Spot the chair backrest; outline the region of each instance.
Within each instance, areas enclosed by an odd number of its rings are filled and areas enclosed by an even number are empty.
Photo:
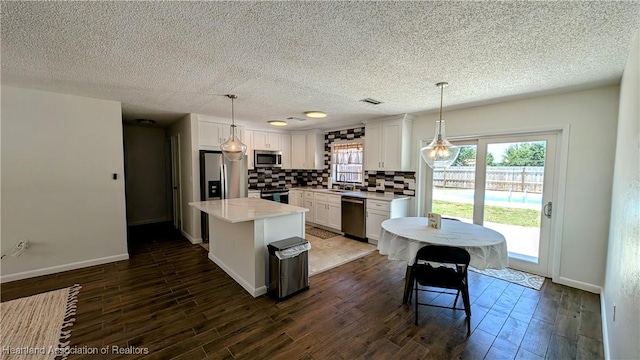
[[[418,250],[416,257],[416,262],[419,260],[451,264],[469,265],[470,259],[470,254],[464,249],[456,247],[437,245],[427,245]]]
[[[428,245],[423,247],[417,252],[414,271],[416,279],[421,285],[430,286],[435,286],[449,288],[458,288],[463,285],[466,280],[467,269],[470,261],[470,254],[465,249],[454,247],[438,245]],[[446,266],[438,266],[443,263]],[[430,264],[435,263],[435,267]]]

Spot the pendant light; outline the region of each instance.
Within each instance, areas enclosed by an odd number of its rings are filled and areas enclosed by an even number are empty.
[[[226,141],[220,146],[222,152],[226,158],[230,161],[238,161],[243,159],[246,151],[248,147],[238,139],[236,135],[236,127],[234,121],[234,100],[238,98],[236,95],[228,94],[224,96],[226,96],[231,99],[232,107],[232,124],[230,130],[230,138]]]
[[[439,119],[436,123],[435,136],[432,142],[428,146],[424,147],[420,150],[423,159],[432,169],[449,167],[455,160],[459,154],[460,148],[451,144],[445,137],[445,124],[442,118],[442,110],[443,88],[449,84],[446,82],[440,82],[435,85],[441,88],[440,114]]]

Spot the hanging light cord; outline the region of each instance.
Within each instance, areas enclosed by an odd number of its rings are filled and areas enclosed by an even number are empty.
[[[231,94],[225,95],[228,97],[232,100],[232,123],[230,131],[231,133],[232,138],[235,134],[235,130],[234,113],[234,101],[237,97],[238,96]]]
[[[442,83],[435,84],[441,89],[441,94],[440,109],[439,114],[438,131],[438,142],[442,142],[442,120],[443,100],[443,94],[444,86],[448,83],[444,82],[440,82]]]
[[[444,84],[440,84],[441,92],[441,99],[440,106],[439,119],[442,120],[442,116],[443,102],[443,94]]]

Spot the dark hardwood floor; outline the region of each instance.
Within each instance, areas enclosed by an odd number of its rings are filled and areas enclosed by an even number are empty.
[[[472,305],[472,334],[467,339],[464,312],[428,307],[420,307],[420,327],[413,324],[414,306],[401,306],[405,269],[406,265],[375,253],[326,272],[311,277],[309,290],[282,302],[264,296],[254,299],[206,257],[206,251],[200,246],[191,244],[165,224],[130,228],[130,260],[2,284],[0,290],[4,301],[78,284],[82,285],[71,340],[71,346],[90,347],[116,346],[137,351],[148,350],[148,355],[141,354],[73,355],[69,359],[203,359],[370,359],[602,359],[603,355],[599,296],[546,281],[542,290],[538,291],[470,272],[470,289]],[[426,292],[424,300],[444,301]]]

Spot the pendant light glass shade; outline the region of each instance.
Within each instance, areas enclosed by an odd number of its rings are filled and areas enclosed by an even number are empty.
[[[443,82],[435,84],[442,89],[441,90],[440,116],[436,123],[435,135],[433,141],[428,145],[420,150],[423,159],[432,169],[449,167],[455,160],[460,152],[460,148],[451,144],[446,138],[445,133],[445,124],[442,118],[442,108],[443,88],[449,83]]]
[[[234,121],[234,101],[238,96],[229,94],[230,95],[225,95],[230,98],[232,102],[232,124],[230,128],[230,136],[228,140],[223,143],[220,147],[223,154],[229,161],[238,161],[243,159],[246,151],[248,147],[240,141],[237,137],[236,132],[236,127]]]
[[[436,127],[435,136],[432,142],[428,146],[421,148],[421,155],[425,162],[433,169],[449,167],[455,160],[459,154],[460,148],[451,144],[445,137],[444,120],[440,120],[436,121]]]

